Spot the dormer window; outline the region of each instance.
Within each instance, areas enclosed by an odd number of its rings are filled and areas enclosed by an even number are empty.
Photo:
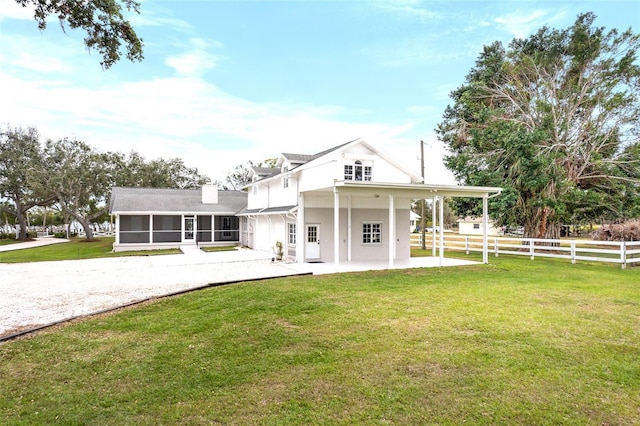
[[[371,162],[364,162],[360,160],[356,160],[352,163],[344,165],[344,180],[361,181],[372,181],[372,167]]]
[[[285,189],[289,187],[289,177],[287,173],[288,171],[288,167],[283,167],[282,171],[284,174],[282,179],[283,183],[283,188],[285,188]]]

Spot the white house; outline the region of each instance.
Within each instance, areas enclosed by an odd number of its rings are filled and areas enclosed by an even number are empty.
[[[458,219],[459,234],[464,235],[484,235],[484,221],[482,217],[467,217],[463,219]],[[490,218],[487,223],[487,227],[486,231],[488,236],[495,236],[499,235],[499,231],[494,225],[493,221]]]
[[[331,262],[335,264],[353,261],[387,261],[391,267],[395,260],[410,258],[409,227],[411,201],[420,198],[436,200],[443,197],[474,197],[483,199],[483,209],[486,217],[488,198],[499,194],[502,189],[494,187],[470,187],[424,184],[420,176],[408,170],[363,140],[358,139],[312,155],[284,153],[277,159],[276,169],[255,169],[252,182],[245,187],[248,192],[247,208],[237,215],[247,219],[241,226],[241,243],[257,250],[272,251],[277,242],[282,242],[285,256],[298,262]],[[441,206],[437,223],[443,223],[443,212]],[[442,235],[440,241],[440,256],[444,255]],[[488,261],[485,236],[485,263]]]
[[[420,225],[421,221],[421,216],[414,212],[414,211],[410,210],[410,224],[409,228],[411,233],[416,231]]]

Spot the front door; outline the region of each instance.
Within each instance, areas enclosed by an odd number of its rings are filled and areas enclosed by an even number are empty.
[[[319,259],[320,257],[320,246],[319,229],[319,225],[315,224],[306,225],[306,240],[305,251],[306,259],[310,260]]]
[[[186,242],[194,242],[195,240],[195,217],[191,216],[185,216],[184,219],[184,228],[183,241]]]

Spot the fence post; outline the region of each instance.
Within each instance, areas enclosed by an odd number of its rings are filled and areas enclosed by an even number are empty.
[[[465,236],[465,251],[468,256],[469,253],[469,236]]]
[[[534,260],[534,241],[533,239],[529,239],[530,247],[530,259],[533,260]]]
[[[499,251],[498,242],[498,238],[494,238],[494,249],[495,257],[499,257]]]
[[[571,263],[574,264],[576,263],[576,244],[575,240],[571,240],[570,245],[571,243]]]
[[[620,244],[621,267],[622,269],[626,269],[626,242],[624,241],[623,240]]]

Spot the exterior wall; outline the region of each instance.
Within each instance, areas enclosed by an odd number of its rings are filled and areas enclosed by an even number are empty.
[[[345,163],[352,164],[354,160],[372,161],[372,178],[371,182],[376,182],[411,183],[411,177],[406,174],[384,159],[374,154],[364,146],[360,145],[354,145],[349,152],[337,153],[328,154],[325,160],[317,165],[307,168],[299,172],[300,178],[300,191],[304,192],[333,186],[335,180],[341,181],[344,180],[344,167]]]
[[[374,261],[387,260],[389,253],[389,215],[386,209],[351,208],[352,225],[351,246],[352,250],[351,257],[352,261]],[[302,241],[298,241],[298,244],[304,244],[306,240],[306,224],[319,224],[320,240],[320,261],[330,263],[334,261],[334,227],[333,208],[308,208],[305,212],[305,229],[300,233]],[[410,249],[409,234],[406,224],[409,219],[408,209],[396,209],[395,214],[396,225],[395,230],[396,237],[395,246],[395,259],[405,259],[410,257]],[[340,262],[348,260],[348,208],[340,208],[339,218],[340,222],[339,238],[340,244]],[[364,244],[362,240],[363,222],[381,222],[382,242],[379,244]]]
[[[249,188],[248,201],[247,208],[252,209],[263,208],[268,206],[269,198],[269,189],[267,183],[262,183]]]
[[[264,181],[258,186],[255,195],[253,187],[249,190],[248,204],[247,209],[255,209],[293,205],[297,204],[297,180],[294,178],[289,178],[288,187],[284,189],[283,177]]]
[[[260,215],[249,220],[249,226],[253,225],[252,233],[253,235],[253,240],[249,246],[252,249],[265,252],[274,253],[275,242],[280,241],[284,244],[287,240],[285,221],[286,221],[283,215]]]
[[[310,191],[322,188],[332,187],[335,179],[337,179],[337,160],[333,160],[322,163],[299,172],[299,191],[302,192]]]

